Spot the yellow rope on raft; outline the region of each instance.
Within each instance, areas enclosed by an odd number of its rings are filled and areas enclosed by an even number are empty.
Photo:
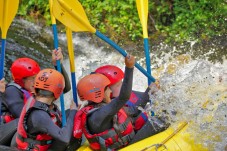
[[[169,136],[159,144],[154,144],[143,149],[140,151],[145,151],[150,148],[152,147],[156,147],[156,151],[159,147],[163,146],[167,149],[165,145],[164,144],[168,141],[174,136],[188,124],[188,122],[185,122],[178,128]]]

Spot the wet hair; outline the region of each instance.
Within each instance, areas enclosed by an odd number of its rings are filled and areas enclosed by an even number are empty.
[[[107,85],[104,89],[104,91],[106,91],[108,87]]]
[[[89,74],[96,74],[98,72],[92,72]]]

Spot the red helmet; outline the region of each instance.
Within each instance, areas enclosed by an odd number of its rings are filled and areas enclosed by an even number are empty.
[[[77,85],[78,94],[81,100],[81,101],[88,100],[96,103],[100,103],[103,99],[104,97],[104,93],[106,86],[107,86],[111,83],[110,82],[108,78],[102,74],[97,73],[95,74],[91,74],[84,77],[80,80],[79,81]]]
[[[63,75],[59,72],[53,69],[43,69],[45,70],[41,70],[37,75],[35,79],[34,87],[36,90],[36,88],[44,90],[47,90],[53,93],[55,98],[59,98],[62,93],[65,86],[65,83]]]
[[[37,75],[40,70],[40,68],[37,62],[29,58],[20,58],[16,60],[15,60],[12,65],[10,70],[11,70],[12,75],[13,79],[15,82],[16,83],[23,87],[24,85],[23,81],[22,80],[22,79],[27,77]]]
[[[111,81],[110,86],[116,83],[124,78],[124,73],[119,67],[112,65],[104,65],[106,66],[102,66],[96,69],[95,72],[98,73],[104,74],[110,81],[110,83]]]

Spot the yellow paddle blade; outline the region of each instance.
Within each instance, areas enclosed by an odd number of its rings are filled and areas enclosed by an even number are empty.
[[[68,27],[73,31],[77,32],[81,32],[86,31],[94,33],[96,32],[96,29],[90,25],[90,24],[87,17],[85,12],[82,6],[78,0],[53,0],[53,13],[56,18],[66,26]]]
[[[72,32],[70,28],[66,27],[66,31],[67,41],[68,50],[70,65],[70,70],[71,72],[75,72],[74,56],[74,52],[72,40]]]
[[[52,25],[55,24],[56,24],[56,20],[54,16],[53,15],[53,0],[49,0],[50,10],[51,21]]]
[[[17,12],[19,1],[20,0],[0,0],[0,24],[2,35],[1,39],[6,39],[7,32],[9,27],[15,16]]]
[[[3,19],[2,20],[3,17],[3,0],[0,0],[0,28],[1,30],[1,26]]]
[[[136,0],[138,14],[139,14],[140,21],[142,25],[143,31],[143,38],[148,38],[147,27],[148,11],[148,0]]]

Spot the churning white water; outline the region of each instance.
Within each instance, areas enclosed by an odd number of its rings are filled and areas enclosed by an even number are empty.
[[[152,109],[156,114],[161,115],[163,114],[168,116],[172,124],[173,125],[181,121],[189,121],[189,126],[188,131],[196,142],[200,143],[209,148],[209,150],[214,150],[218,151],[223,150],[227,144],[227,60],[222,64],[212,64],[211,62],[204,60],[192,60],[190,54],[180,55],[173,59],[172,59],[170,54],[164,54],[162,58],[157,59],[153,54],[152,59],[156,58],[156,62],[158,62],[158,67],[152,70],[152,75],[159,80],[161,88],[154,96],[150,96],[152,101]],[[103,47],[99,48],[89,44],[89,38],[85,39],[81,39],[75,35],[73,40],[75,45],[79,45],[83,49],[83,54],[77,55],[77,49],[75,46],[75,55],[76,75],[77,81],[97,68],[102,65],[110,64],[119,66],[120,68],[124,70],[124,59],[117,51],[109,53],[102,51]],[[135,69],[133,87],[134,90],[144,91],[147,86],[147,79],[139,70]],[[69,60],[65,59],[64,63],[69,74],[70,73]],[[72,99],[72,94],[69,93],[64,97]],[[60,39],[64,41],[66,40],[64,35],[60,35]],[[66,102],[66,109],[69,105],[69,102]],[[145,58],[142,58],[138,62]]]
[[[224,149],[227,144],[227,73],[227,62],[224,62],[224,64],[213,64],[207,61],[203,60],[190,60],[186,54],[185,56],[180,56],[170,63],[167,63],[159,72],[159,77],[161,88],[156,95],[152,96],[151,97],[154,102],[152,106],[154,111],[158,114],[167,114],[170,118],[172,123],[179,121],[188,121],[190,124],[188,131],[194,138],[197,143],[200,143],[209,148],[209,150],[215,150],[219,151]]]

